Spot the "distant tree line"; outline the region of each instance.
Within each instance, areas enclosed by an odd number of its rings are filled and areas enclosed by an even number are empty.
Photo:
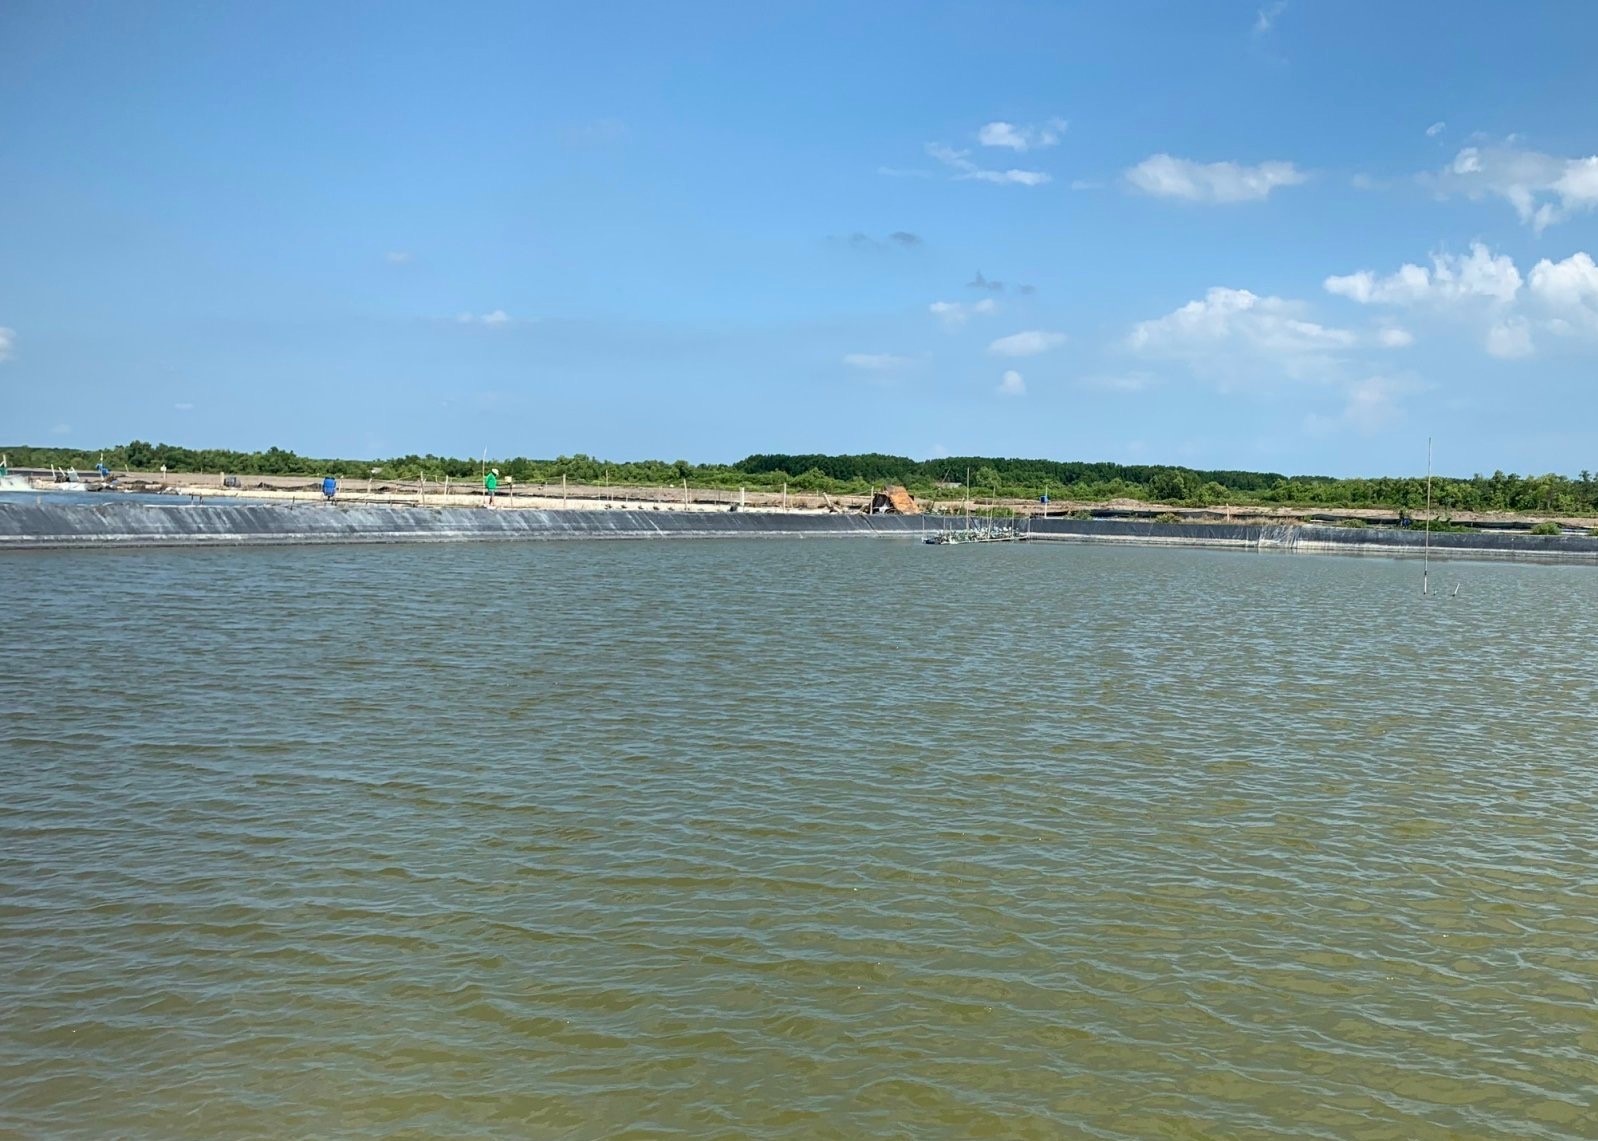
[[[1370,507],[1412,512],[1425,504],[1425,479],[1420,477],[1347,478],[1146,465],[969,456],[920,460],[888,455],[759,454],[729,465],[652,460],[614,462],[579,454],[548,459],[517,457],[487,460],[506,479],[526,483],[574,483],[655,486],[687,483],[700,488],[736,488],[858,494],[891,482],[904,485],[920,498],[964,498],[968,478],[972,497],[1035,498],[1046,493],[1058,499],[1099,501],[1118,498],[1192,506],[1265,504],[1301,507]],[[206,472],[252,475],[367,478],[376,467],[379,480],[476,480],[485,461],[416,454],[373,460],[313,458],[275,447],[255,452],[189,448],[135,441],[101,450],[0,446],[17,467],[74,467],[87,472],[101,458],[112,470]],[[1433,506],[1440,512],[1497,510],[1552,514],[1598,513],[1598,481],[1585,469],[1574,478],[1558,475],[1477,474],[1468,479],[1435,477],[1432,489]]]

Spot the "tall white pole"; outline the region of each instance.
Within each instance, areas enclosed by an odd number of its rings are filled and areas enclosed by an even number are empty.
[[[1432,439],[1428,437],[1428,459],[1426,493],[1426,504],[1427,518],[1425,526],[1425,535],[1423,557],[1423,596],[1429,596],[1429,532],[1431,517],[1432,445]]]

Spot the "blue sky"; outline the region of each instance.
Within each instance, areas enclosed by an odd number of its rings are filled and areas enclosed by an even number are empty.
[[[724,461],[763,451],[991,454],[1343,474],[1423,470],[1428,435],[1446,472],[1598,470],[1598,130],[1597,7],[1577,3],[1436,5],[1348,2],[1105,4],[141,4],[13,0],[0,8],[0,441],[98,446],[131,439],[328,454],[570,454]]]

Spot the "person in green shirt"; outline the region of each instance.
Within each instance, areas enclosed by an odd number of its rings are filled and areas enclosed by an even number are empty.
[[[498,479],[497,469],[492,469],[484,476],[485,498],[485,506],[492,507],[494,497],[497,491]]]

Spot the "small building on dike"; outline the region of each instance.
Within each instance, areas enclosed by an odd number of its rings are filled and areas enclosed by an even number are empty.
[[[871,513],[889,513],[905,515],[921,514],[921,509],[914,499],[903,486],[891,485],[873,494],[870,509]]]

